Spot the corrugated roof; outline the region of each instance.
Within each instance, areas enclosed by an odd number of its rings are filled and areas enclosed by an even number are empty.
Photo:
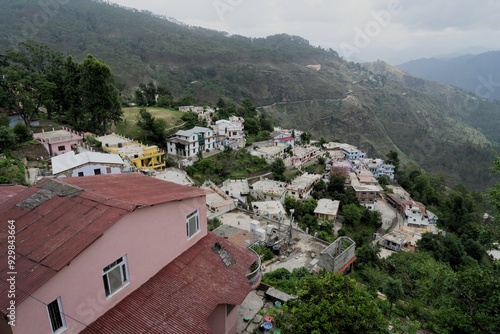
[[[201,196],[205,194],[204,190],[175,184],[170,182],[162,181],[140,174],[118,174],[89,177],[60,179],[46,179],[36,186],[25,188],[13,195],[4,202],[0,202],[0,251],[2,255],[0,261],[0,295],[6,296],[8,288],[6,281],[8,277],[7,272],[12,272],[7,268],[8,221],[15,220],[16,242],[16,288],[20,293],[16,295],[16,302],[18,306],[29,294],[34,292],[98,238],[124,215],[139,207],[152,205]],[[9,302],[8,298],[0,298],[0,310],[5,313]]]
[[[255,255],[211,233],[205,237],[161,270],[154,276],[81,332],[90,334],[101,333],[142,333],[211,334],[208,318],[219,304],[241,304],[248,294],[252,290],[245,276],[248,268],[256,259]],[[227,267],[220,257],[212,249],[217,242],[229,252],[236,261]]]
[[[0,185],[0,203],[6,202],[8,200],[20,192],[25,191],[26,187],[19,185]]]
[[[87,164],[94,163],[99,163],[114,164],[123,165],[124,163],[121,157],[117,154],[111,154],[95,152],[91,152],[87,151],[76,154],[72,151],[70,152],[56,156],[51,158],[52,168],[52,173],[57,174],[65,171],[71,169]]]

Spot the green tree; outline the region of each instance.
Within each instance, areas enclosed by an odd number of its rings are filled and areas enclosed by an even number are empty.
[[[383,290],[390,304],[390,308],[389,317],[391,316],[392,312],[393,304],[397,302],[403,295],[404,291],[403,292],[402,281],[399,279],[394,279],[390,277],[389,277],[386,282]]]
[[[345,223],[348,225],[353,225],[351,226],[359,225],[363,216],[363,209],[357,205],[355,204],[347,204],[342,207],[342,215],[343,215],[345,219]]]
[[[307,277],[303,282],[296,298],[286,303],[280,312],[275,317],[277,326],[287,333],[306,334],[335,333],[386,333],[387,324],[374,298],[363,289],[357,285],[353,279],[332,272],[322,271],[319,276]]]
[[[161,147],[165,147],[165,132],[167,124],[164,119],[157,119],[150,114],[145,108],[141,108],[137,117],[137,125],[146,132],[145,140],[153,143]]]
[[[122,112],[117,89],[115,88],[114,81],[111,71],[108,65],[88,54],[82,64],[81,81],[80,88],[83,109],[87,111],[86,116],[86,127],[87,131],[94,132],[98,134],[105,134],[109,129],[111,124],[115,123],[121,120],[122,116]]]
[[[271,171],[273,175],[274,178],[278,180],[283,180],[284,178],[284,172],[286,171],[286,167],[284,162],[282,159],[278,158],[271,164]]]
[[[6,126],[0,126],[0,151],[2,151],[8,149],[12,149],[14,145],[16,142],[16,136],[12,129],[10,127]]]
[[[24,124],[19,123],[14,126],[13,131],[15,134],[17,143],[23,143],[27,141],[32,139],[32,136],[29,130]]]
[[[0,126],[2,126],[9,127],[10,125],[10,120],[8,116],[2,113],[0,113]]]
[[[302,142],[302,143],[307,144],[309,144],[311,139],[311,133],[307,132],[303,132],[302,134],[301,132],[300,138]]]

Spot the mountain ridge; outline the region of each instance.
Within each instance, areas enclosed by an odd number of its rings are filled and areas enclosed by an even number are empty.
[[[314,137],[347,141],[364,149],[372,156],[384,156],[391,150],[399,151],[403,158],[414,160],[427,170],[446,174],[450,184],[464,183],[473,189],[483,189],[493,182],[488,170],[500,142],[500,103],[482,100],[462,90],[412,77],[382,62],[363,64],[344,61],[335,51],[312,46],[304,38],[284,34],[258,38],[248,38],[202,28],[181,25],[148,12],[125,8],[98,1],[83,0],[60,6],[58,11],[37,33],[34,41],[47,44],[54,49],[81,59],[90,53],[109,64],[124,95],[131,94],[139,83],[152,81],[168,88],[176,98],[190,93],[198,103],[214,104],[221,97],[236,101],[249,97],[265,113],[279,125],[312,132]],[[36,11],[29,0],[0,0],[6,17],[0,24],[0,53],[11,35],[22,30],[23,17],[31,17]],[[464,161],[469,153],[471,166],[453,165],[457,161]],[[319,71],[305,66],[321,64]]]

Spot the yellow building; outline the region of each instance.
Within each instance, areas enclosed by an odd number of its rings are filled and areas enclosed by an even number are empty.
[[[131,162],[139,169],[144,168],[151,168],[156,169],[161,168],[165,168],[166,164],[163,159],[165,152],[156,146],[150,146],[143,149],[142,155],[137,154],[132,158],[130,158]]]
[[[167,167],[164,158],[165,152],[156,146],[146,146],[141,143],[113,133],[109,135],[98,137],[96,139],[102,142],[104,150],[111,153],[119,154],[123,159],[127,159],[138,169],[161,169]]]

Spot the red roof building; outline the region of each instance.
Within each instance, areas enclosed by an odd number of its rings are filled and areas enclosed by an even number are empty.
[[[8,198],[0,204],[0,253],[0,294],[9,298],[0,298],[0,309],[5,316],[0,321],[0,333],[78,333],[84,331],[90,333],[182,333],[171,324],[193,329],[189,333],[234,333],[236,326],[236,307],[230,312],[226,312],[227,305],[238,305],[260,281],[260,269],[250,273],[250,267],[258,256],[207,233],[206,221],[205,190],[158,180],[139,174],[119,174],[66,179],[47,179],[35,186],[6,194],[11,190],[0,186],[0,198]],[[125,317],[135,321],[115,320],[121,315],[127,314],[127,310],[134,310]],[[186,315],[190,305],[196,305],[197,312]]]

